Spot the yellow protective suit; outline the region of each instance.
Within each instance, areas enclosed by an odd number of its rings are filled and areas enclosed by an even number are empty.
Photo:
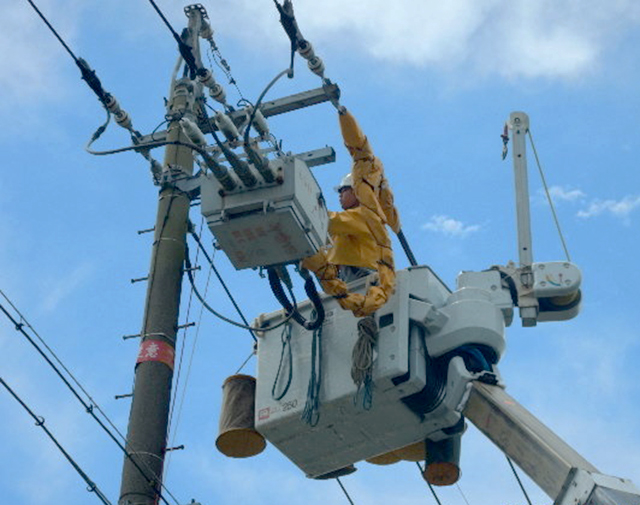
[[[353,159],[352,170],[354,192],[360,204],[358,207],[338,212],[329,212],[329,232],[332,244],[302,262],[301,266],[315,272],[325,292],[336,297],[342,308],[350,310],[358,317],[367,316],[385,304],[395,287],[395,274],[393,254],[390,239],[386,228],[387,224],[397,233],[400,229],[399,217],[393,201],[393,195],[384,176],[384,170],[381,161],[374,155],[367,138],[352,115],[344,109],[339,116],[341,130],[345,144]],[[365,294],[350,293],[347,289],[346,283],[338,277],[339,264],[378,270],[378,285],[371,286]]]

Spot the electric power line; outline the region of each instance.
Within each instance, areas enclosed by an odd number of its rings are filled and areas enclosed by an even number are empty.
[[[171,25],[161,10],[153,0],[149,0],[149,2],[165,24],[178,44],[179,51],[186,64],[189,68],[191,74],[191,78],[194,79],[197,71],[197,64],[191,47],[185,43],[183,39],[178,34]]]
[[[46,426],[44,418],[37,416],[9,385],[0,377],[0,383],[23,408],[36,422],[36,426],[42,428],[46,434],[67,460],[87,484],[87,490],[96,494],[96,495],[104,505],[111,505],[111,503],[100,490],[98,487],[88,476],[69,454]]]
[[[336,480],[345,495],[347,499],[351,505],[355,505],[346,489],[342,483],[339,477],[337,477]]]
[[[107,95],[103,88],[101,83],[94,70],[92,70],[87,62],[81,58],[77,57],[44,15],[38,8],[32,0],[27,0],[39,16],[75,62],[82,74],[82,78],[94,92],[102,103],[106,108]]]
[[[430,490],[432,494],[438,505],[442,505],[432,485],[425,479]],[[415,462],[420,471],[420,473],[422,476],[424,471],[419,462]]]
[[[228,297],[237,312],[241,318],[246,327],[250,327],[249,323],[234,298],[216,267],[212,259],[204,247],[200,238],[195,232],[193,223],[189,222],[189,232],[196,242],[199,248],[202,252]],[[253,329],[249,328],[250,333],[255,343],[257,339],[253,331]]]
[[[145,478],[151,482],[151,480],[145,471],[113,433],[95,413],[96,407],[95,402],[91,399],[89,403],[80,395],[76,389],[53,361],[24,329],[25,325],[25,319],[20,313],[20,321],[16,320],[9,312],[4,305],[0,302],[0,310],[13,324],[16,330],[21,333],[53,370],[83,407],[88,414],[92,417],[109,437],[123,452],[125,456],[132,462],[134,466]],[[160,491],[156,491],[161,500],[167,505],[170,505]],[[169,496],[178,504],[178,500],[162,485]],[[32,328],[31,325],[27,323],[28,328]],[[88,394],[87,398],[92,398]],[[5,298],[8,297],[2,293]],[[118,432],[121,438],[123,436]],[[76,382],[75,378],[71,379]],[[64,370],[68,369],[64,366]],[[100,410],[103,415],[105,414]],[[111,421],[107,421],[111,424]]]
[[[521,481],[511,460],[508,456],[506,456],[507,462],[508,462],[515,477],[529,505],[533,505]]]

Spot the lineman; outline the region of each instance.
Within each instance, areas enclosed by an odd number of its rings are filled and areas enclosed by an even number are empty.
[[[367,316],[385,304],[395,287],[395,271],[391,243],[386,225],[397,233],[400,229],[399,217],[393,202],[393,195],[386,180],[382,163],[373,153],[369,142],[352,114],[341,105],[338,109],[340,126],[345,144],[352,158],[351,172],[345,177],[338,188],[342,211],[329,213],[329,232],[332,242],[331,246],[304,260],[301,266],[315,272],[324,290],[337,298],[342,308],[350,310],[358,317]],[[349,292],[346,283],[373,270],[378,271],[378,282],[363,295]]]

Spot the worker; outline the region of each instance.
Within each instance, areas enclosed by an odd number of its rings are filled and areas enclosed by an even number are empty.
[[[353,187],[353,177],[351,171],[342,178],[340,185],[335,188],[338,193],[340,205],[344,211],[357,208],[360,204]],[[347,283],[373,273],[374,269],[355,266],[348,264],[338,265],[338,277],[343,281]],[[334,251],[342,248],[353,251],[358,248],[358,239],[356,235],[350,235],[348,227],[345,234],[340,235],[336,234],[336,227],[334,223],[333,229]],[[333,217],[333,222],[337,221],[339,214],[335,213]],[[338,240],[342,240],[343,243],[339,246],[334,243]]]
[[[397,233],[400,229],[399,217],[393,202],[393,195],[386,180],[382,163],[373,153],[369,142],[352,114],[344,106],[338,106],[340,128],[345,144],[352,158],[351,172],[345,176],[337,189],[340,195],[340,203],[343,210],[339,212],[329,212],[329,233],[332,244],[303,261],[301,266],[315,272],[325,292],[335,296],[342,307],[351,311],[358,317],[369,315],[386,303],[395,286],[395,270],[390,238],[386,228],[387,224]],[[376,285],[370,286],[365,295],[348,291],[347,282],[368,274],[377,270],[378,276]]]

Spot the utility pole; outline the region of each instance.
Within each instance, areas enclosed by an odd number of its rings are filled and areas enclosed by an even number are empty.
[[[119,505],[154,505],[159,503],[166,445],[177,330],[185,253],[185,245],[190,204],[189,196],[171,183],[171,175],[193,175],[193,157],[191,149],[183,145],[170,145],[165,150],[164,170],[169,182],[164,182],[159,194],[159,198],[140,347],[135,370],[135,382],[126,443],[127,455],[124,462]],[[167,142],[190,143],[178,120],[184,117],[193,120],[195,99],[202,88],[189,79],[185,78],[174,82],[168,106],[168,117],[172,118],[167,131]],[[198,37],[202,19],[200,12],[196,8],[189,16],[189,43],[197,60],[199,62]]]

